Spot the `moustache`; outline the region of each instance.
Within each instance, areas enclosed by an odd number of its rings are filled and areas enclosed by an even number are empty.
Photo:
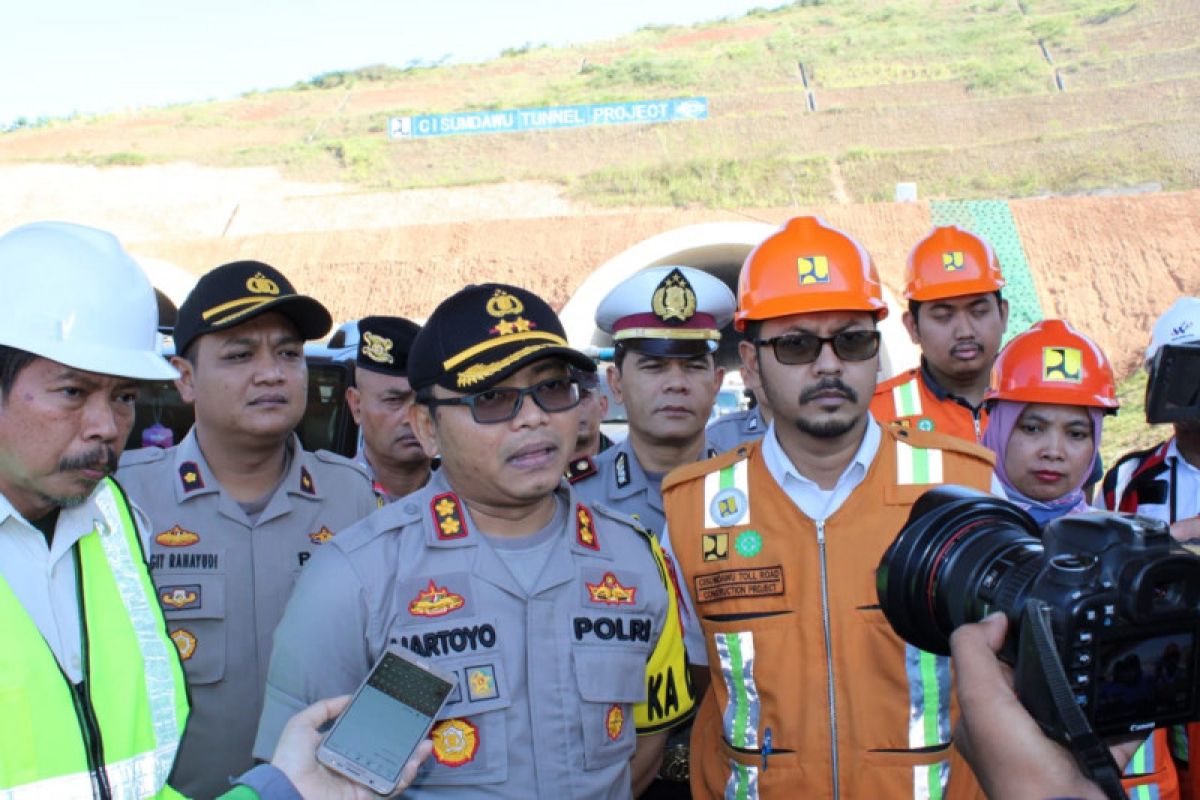
[[[58,470],[64,472],[89,468],[100,468],[107,474],[115,473],[118,466],[118,458],[114,449],[106,446],[101,446],[82,455],[66,457],[59,461]]]
[[[801,394],[800,399],[801,404],[806,403],[816,399],[819,394],[830,391],[837,391],[843,395],[852,402],[858,402],[858,395],[853,389],[838,379],[834,378],[826,378],[806,390]]]

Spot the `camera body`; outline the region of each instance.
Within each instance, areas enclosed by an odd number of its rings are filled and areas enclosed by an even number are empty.
[[[877,587],[883,612],[899,635],[914,646],[947,655],[952,629],[1001,609],[1009,618],[1009,635],[1000,655],[1016,668],[1017,694],[1047,734],[1062,741],[1067,738],[1048,686],[1053,671],[1064,671],[1073,699],[1101,737],[1139,732],[1200,717],[1198,670],[1200,635],[1200,559],[1174,542],[1165,523],[1136,515],[1099,512],[1060,517],[1041,531],[1027,514],[1006,501],[962,487],[938,487],[925,494],[913,507],[910,518],[885,555],[877,573]],[[1021,632],[1028,629],[1030,613],[1038,613],[1048,623],[1052,648],[1035,649]]]

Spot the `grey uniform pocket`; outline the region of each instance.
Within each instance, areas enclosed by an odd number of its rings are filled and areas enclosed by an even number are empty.
[[[225,589],[225,576],[208,573],[169,572],[155,575],[162,581],[155,590],[168,625],[168,632],[180,655],[189,684],[200,685],[216,683],[224,677],[226,660]]]
[[[620,761],[628,761],[633,755],[636,739],[633,705],[645,701],[647,695],[645,656],[637,653],[614,652],[612,647],[606,652],[597,648],[576,646],[573,653],[580,703],[580,717],[583,729],[584,769],[599,769]]]

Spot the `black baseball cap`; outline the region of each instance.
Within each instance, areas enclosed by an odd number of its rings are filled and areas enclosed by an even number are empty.
[[[456,392],[474,393],[488,389],[531,362],[557,356],[580,370],[595,371],[596,367],[589,357],[568,345],[563,327],[553,309],[540,297],[522,288],[504,284],[469,285],[445,300],[434,310],[413,343],[408,360],[408,378],[414,390],[425,389],[436,384]]]
[[[400,317],[380,316],[363,317],[357,324],[359,339],[356,355],[356,368],[402,377],[407,375],[409,356],[413,342],[421,328],[416,323]]]
[[[176,324],[173,333],[176,353],[182,355],[194,340],[205,334],[239,325],[269,311],[281,313],[294,323],[305,340],[321,339],[329,330],[333,321],[329,312],[318,300],[297,293],[292,284],[275,268],[259,261],[238,261],[219,266],[202,276],[179,308]]]

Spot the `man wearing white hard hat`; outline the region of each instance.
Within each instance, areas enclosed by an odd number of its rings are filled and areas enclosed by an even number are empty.
[[[1200,407],[1196,406],[1195,391],[1179,385],[1190,379],[1195,383],[1200,362],[1200,298],[1182,297],[1173,304],[1154,325],[1145,360],[1149,381],[1147,415],[1151,423],[1171,421],[1175,435],[1153,448],[1124,455],[1104,477],[1102,500],[1105,507],[1111,510],[1138,512],[1171,524],[1173,536],[1181,541],[1200,540]],[[1185,403],[1165,412],[1168,418],[1156,418],[1157,406],[1152,400],[1163,388],[1173,396],[1184,395],[1192,399],[1191,408]]]
[[[157,307],[153,289],[140,268],[109,232],[65,223],[33,223],[0,236],[0,488],[0,686],[0,797],[15,799],[57,797],[135,798],[179,796],[167,783],[189,712],[182,668],[166,629],[145,559],[146,521],[111,475],[133,424],[139,381],[172,379],[178,374],[157,352]],[[297,716],[290,738],[275,752],[282,769],[259,767],[230,794],[241,798],[295,796],[296,790],[316,796],[355,788],[315,764],[316,727],[341,710],[345,703],[324,702]]]

